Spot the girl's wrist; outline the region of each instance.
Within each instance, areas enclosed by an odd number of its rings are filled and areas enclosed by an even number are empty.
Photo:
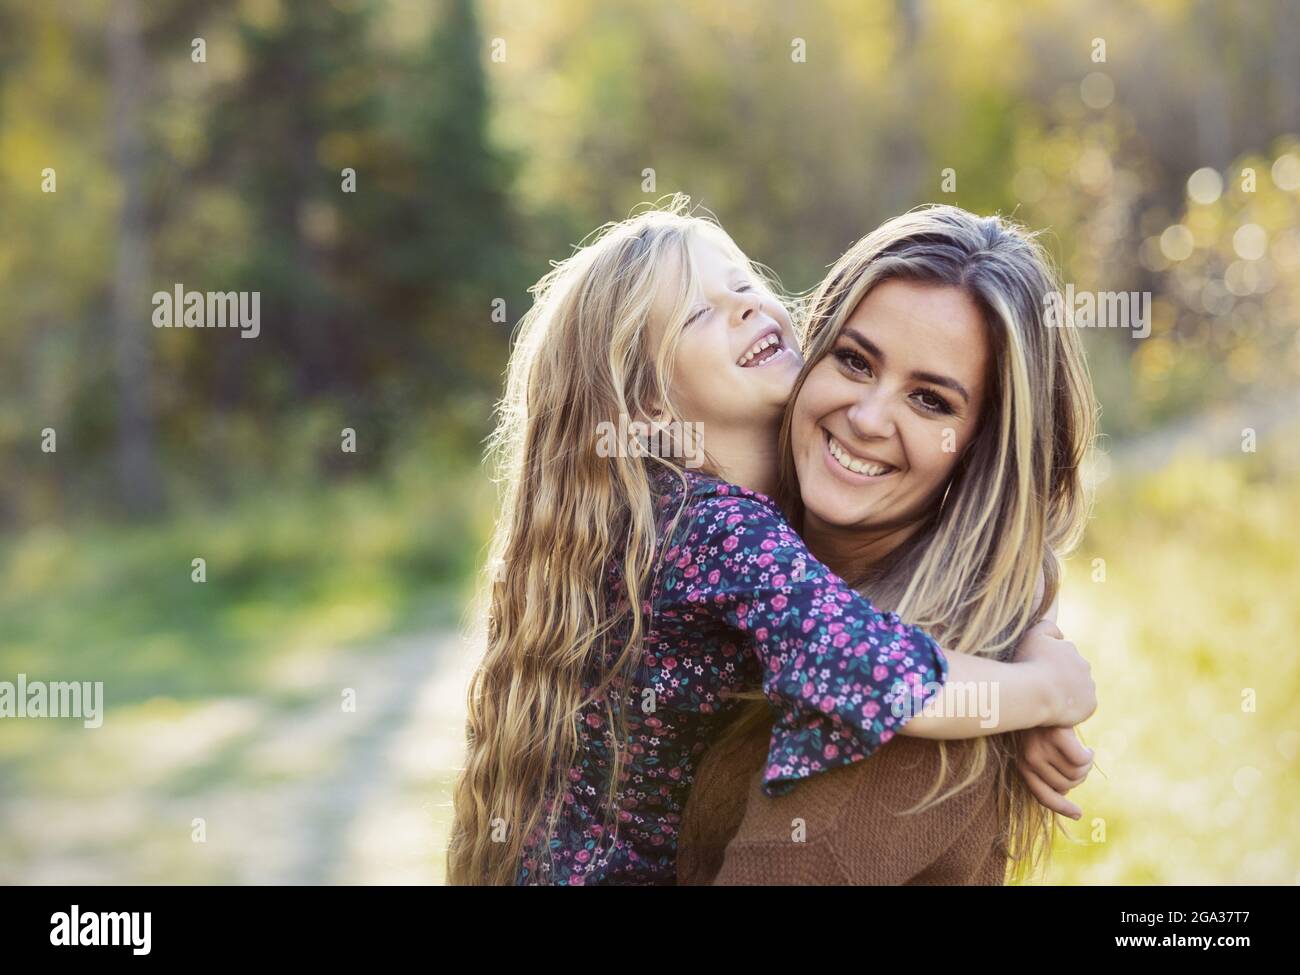
[[[1048,668],[1038,661],[1025,661],[1020,665],[1028,668],[1031,691],[1031,698],[1034,702],[1035,723],[1030,727],[1035,727],[1055,724],[1060,708],[1056,685]]]

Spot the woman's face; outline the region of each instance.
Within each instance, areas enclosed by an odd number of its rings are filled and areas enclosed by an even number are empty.
[[[739,429],[779,422],[803,363],[789,314],[774,295],[712,240],[701,233],[692,242],[691,253],[701,291],[698,301],[690,308],[678,342],[673,373],[673,398],[685,419],[726,428]]]
[[[830,527],[890,530],[909,525],[938,503],[956,463],[976,432],[983,405],[990,352],[984,321],[973,300],[963,289],[894,279],[875,286],[847,319],[830,352],[810,370],[792,410],[791,441],[802,499],[806,510],[806,528]]]

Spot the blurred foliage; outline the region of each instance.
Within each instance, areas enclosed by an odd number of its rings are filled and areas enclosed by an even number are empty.
[[[1300,661],[1294,651],[1300,611],[1300,430],[1291,425],[1268,452],[1213,458],[1198,450],[1184,452],[1161,472],[1137,477],[1119,475],[1104,485],[1082,550],[1068,565],[1060,625],[1088,654],[1098,686],[1099,710],[1080,730],[1084,741],[1096,750],[1094,771],[1072,798],[1084,808],[1084,819],[1066,827],[1076,842],[1057,842],[1049,882],[1080,884],[1294,884],[1300,881],[1300,836],[1294,828],[1294,806],[1300,799],[1300,735],[1293,710],[1300,697]]]
[[[507,346],[507,329],[490,323],[487,294],[522,284],[506,203],[510,166],[486,141],[488,103],[474,8],[468,0],[449,1],[421,35],[395,38],[380,28],[389,8],[372,0],[333,4],[114,2],[80,8],[26,8],[0,35],[0,166],[5,234],[0,239],[0,435],[0,520],[31,522],[88,509],[108,514],[132,508],[115,475],[122,451],[123,386],[144,385],[167,499],[187,481],[256,485],[283,454],[336,452],[342,426],[357,429],[358,453],[330,466],[379,471],[418,418],[453,401],[490,399]],[[117,260],[132,229],[119,219],[126,177],[111,141],[123,113],[103,49],[124,7],[135,10],[147,89],[140,93],[143,155],[138,164],[148,268],[143,281],[127,276]],[[152,328],[150,294],[179,284],[192,291],[260,291],[262,332],[250,341],[228,332]],[[126,327],[144,338],[145,355],[133,354],[114,313],[113,294],[127,287]],[[480,410],[462,432],[472,445],[487,427],[489,410]],[[41,430],[57,430],[58,453],[40,452]],[[206,41],[206,62],[191,60],[193,38]],[[339,419],[330,432],[298,414]],[[55,170],[57,192],[42,192],[45,168]],[[356,170],[356,193],[343,192],[344,169]],[[308,446],[289,439],[306,433],[323,438]]]
[[[1224,397],[1296,383],[1296,139],[1300,131],[1300,29],[1295,0],[1106,2],[955,0],[724,2],[684,10],[652,0],[529,2],[522,0],[337,0],[307,4],[270,0],[103,0],[92,5],[0,6],[0,439],[0,519],[26,524],[78,510],[131,511],[132,464],[171,502],[185,471],[218,484],[257,478],[267,455],[293,450],[286,432],[317,429],[294,414],[334,415],[356,429],[367,451],[356,466],[380,471],[409,416],[496,395],[510,328],[491,319],[494,300],[505,300],[509,323],[526,309],[526,287],[596,225],[679,190],[715,211],[751,255],[775,268],[792,290],[807,290],[850,242],[896,212],[929,200],[1012,214],[1045,234],[1067,277],[1081,291],[1152,290],[1156,336],[1137,342],[1121,329],[1087,334],[1108,432],[1124,436]],[[179,282],[194,290],[260,290],[264,332],[250,342],[226,332],[151,329],[149,295]],[[125,68],[107,39],[129,22],[139,45],[139,90],[116,84]],[[1222,194],[1204,204],[1188,197],[1188,178],[1207,167],[1223,179]],[[1193,232],[1193,252],[1172,258],[1154,243],[1180,225]],[[1244,224],[1263,229],[1263,249],[1234,257],[1230,243]],[[236,427],[262,442],[243,455],[215,448]],[[118,138],[138,108],[139,158],[123,156]],[[487,430],[488,413],[460,411],[471,445]],[[147,261],[140,281],[120,261],[139,238]],[[40,453],[40,430],[58,430],[59,453]],[[140,186],[140,227],[122,208]],[[57,171],[57,193],[41,192],[45,168]],[[356,170],[357,193],[340,191],[345,168]],[[193,38],[206,40],[206,62],[191,60]],[[1255,192],[1241,191],[1245,166],[1257,171]]]
[[[1226,404],[1283,402],[1300,386],[1300,16],[1296,0],[1034,0],[730,1],[684,6],[653,0],[118,0],[46,5],[0,2],[0,563],[0,676],[110,678],[119,719],[134,730],[70,749],[72,730],[10,722],[0,738],[0,795],[113,789],[133,823],[150,779],[172,767],[182,793],[204,780],[238,789],[244,753],[222,744],[252,707],[271,719],[301,704],[302,662],[370,652],[381,633],[455,623],[493,514],[478,459],[527,287],[597,225],[679,190],[713,211],[745,250],[801,293],[856,239],[890,216],[929,201],[1012,215],[1043,235],[1066,280],[1082,291],[1151,291],[1152,335],[1139,341],[1122,328],[1085,333],[1107,434],[1120,441]],[[1093,882],[1294,880],[1295,733],[1284,722],[1298,691],[1294,646],[1300,477],[1275,446],[1292,434],[1265,437],[1260,456],[1186,458],[1154,474],[1120,474],[1104,488],[1082,560],[1106,559],[1107,583],[1071,575],[1063,625],[1094,657],[1103,706],[1092,724],[1102,763],[1082,798],[1107,821],[1107,841],[1062,850],[1053,879]],[[150,294],[174,287],[261,292],[262,335],[151,327]],[[177,846],[161,854],[146,879],[241,879]],[[0,835],[0,865],[20,853],[58,879],[80,854],[53,861]],[[143,819],[121,849],[155,851],[165,832]],[[164,761],[139,744],[161,736],[181,750]],[[191,770],[183,745],[200,751],[210,732],[215,751]],[[1259,690],[1258,713],[1239,711],[1243,687]],[[193,558],[208,560],[208,585],[189,581]],[[58,452],[41,452],[43,429],[57,430]],[[339,450],[344,428],[356,430],[356,453]],[[341,192],[345,169],[356,170],[356,193]]]

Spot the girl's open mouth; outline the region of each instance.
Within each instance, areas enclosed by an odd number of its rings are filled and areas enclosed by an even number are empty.
[[[765,365],[788,352],[781,338],[779,331],[774,329],[761,337],[737,360],[737,364],[743,368],[751,368]]]

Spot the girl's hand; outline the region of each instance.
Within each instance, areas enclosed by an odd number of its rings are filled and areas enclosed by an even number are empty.
[[[1097,709],[1096,690],[1088,662],[1081,656],[1073,643],[1066,640],[1054,621],[1044,620],[1031,627],[1016,647],[1015,659],[1038,669],[1046,693],[1047,715],[1044,725],[1070,727],[1082,723]]]
[[[1082,816],[1081,808],[1064,797],[1066,793],[1084,782],[1093,764],[1093,751],[1084,747],[1071,727],[1038,727],[1021,732],[1021,754],[1017,764],[1036,799],[1049,809],[1077,820]]]

